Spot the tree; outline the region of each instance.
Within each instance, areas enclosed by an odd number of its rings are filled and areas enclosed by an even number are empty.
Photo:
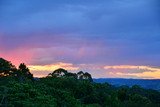
[[[91,75],[87,72],[84,73],[83,71],[79,71],[77,74],[78,79],[82,80],[85,79],[83,80],[88,80],[92,82],[93,80]]]
[[[13,66],[11,62],[6,60],[2,58],[0,58],[0,77],[4,76],[8,76],[13,74],[13,72],[17,70],[15,66],[14,65]]]
[[[84,79],[86,79],[90,81],[90,82],[94,82],[93,81],[91,74],[90,74],[87,72],[85,72],[84,75]]]
[[[77,74],[78,79],[82,80],[83,79],[83,75],[84,75],[83,71],[79,71]]]
[[[118,99],[123,102],[123,101],[128,100],[127,90],[123,88],[119,90],[118,91]]]
[[[48,76],[55,77],[61,77],[67,74],[68,72],[68,71],[62,68],[58,68],[60,69],[57,69],[51,73],[49,74],[48,75]]]
[[[24,81],[25,79],[29,79],[33,80],[33,74],[31,74],[29,70],[25,64],[23,63],[22,62],[19,66],[19,67],[16,73],[15,74],[19,79],[20,81]]]
[[[146,97],[142,96],[138,94],[133,94],[132,96],[131,94],[130,100],[135,103],[145,105],[146,104],[150,104],[152,102]]]
[[[78,74],[69,72],[64,75],[67,77],[72,77],[76,79],[77,79],[77,75]]]

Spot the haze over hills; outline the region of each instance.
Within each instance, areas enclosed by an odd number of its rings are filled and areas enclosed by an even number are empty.
[[[139,85],[144,88],[149,89],[151,89],[160,90],[160,79],[131,79],[117,78],[97,78],[99,79],[94,79],[93,78],[94,82],[100,83],[104,83],[107,82],[113,85],[118,86],[127,85],[128,86]]]

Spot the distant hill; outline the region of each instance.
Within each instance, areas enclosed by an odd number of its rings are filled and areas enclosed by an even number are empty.
[[[99,83],[103,83],[107,82],[113,85],[118,86],[127,85],[128,86],[139,85],[144,88],[149,89],[151,89],[160,90],[160,79],[130,79],[116,78],[101,78],[97,79],[93,79],[94,82]]]

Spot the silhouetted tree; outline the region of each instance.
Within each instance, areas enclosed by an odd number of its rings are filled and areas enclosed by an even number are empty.
[[[77,78],[81,80],[86,79],[84,80],[88,80],[92,82],[93,80],[91,75],[87,72],[84,73],[83,71],[79,71],[77,74]]]
[[[84,76],[84,79],[89,80],[91,83],[93,81],[92,76],[87,72],[85,72],[83,76]]]
[[[25,64],[23,63],[22,62],[19,66],[19,67],[16,73],[14,74],[21,80],[19,81],[24,81],[25,79],[29,79],[33,80],[33,74],[31,74],[29,70]]]
[[[65,76],[68,72],[68,71],[62,68],[58,68],[60,69],[57,69],[51,73],[49,74],[48,75],[48,76],[55,77],[60,77]]]
[[[14,65],[13,66],[11,62],[6,60],[2,58],[0,58],[0,77],[5,76],[7,76],[12,75],[15,70],[16,72],[16,67]]]
[[[83,71],[79,71],[77,74],[78,79],[82,80],[84,75]]]
[[[64,75],[67,77],[72,77],[76,79],[77,79],[77,75],[78,74],[69,72]]]

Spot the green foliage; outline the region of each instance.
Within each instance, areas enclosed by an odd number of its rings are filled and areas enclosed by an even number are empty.
[[[123,89],[125,88],[116,88],[109,84],[105,83],[106,84],[101,84],[88,81],[84,80],[78,80],[74,78],[67,77],[59,78],[48,77],[44,78],[40,78],[40,80],[36,81],[30,81],[20,82],[13,78],[5,77],[10,79],[8,79],[4,80],[9,82],[7,83],[9,84],[1,83],[0,90],[0,94],[1,106],[8,105],[6,106],[17,107],[33,107],[31,106],[38,107],[40,106],[45,107],[137,107],[141,106],[146,107],[159,107],[160,103],[156,102],[160,97],[160,96],[156,96],[157,92],[159,95],[159,92],[157,91],[142,89],[142,90],[147,92],[148,94],[146,97],[143,91],[143,93],[136,93],[132,88]]]
[[[132,87],[124,86],[119,87],[115,87],[107,83],[101,84],[92,82],[92,78],[89,73],[85,73],[81,71],[77,73],[71,73],[66,70],[62,69],[58,69],[51,73],[45,78],[40,78],[36,81],[32,81],[33,77],[29,70],[24,63],[20,64],[19,68],[14,71],[12,68],[16,69],[11,63],[1,59],[0,62],[0,66],[1,74],[4,74],[5,71],[7,75],[1,75],[0,80],[0,107],[160,107],[160,92],[154,90],[144,89],[136,85]],[[12,75],[8,72],[12,71]]]
[[[131,95],[130,100],[131,101],[135,103],[142,104],[149,104],[150,102],[150,100],[146,97],[142,96],[138,94],[133,94],[135,95]]]
[[[123,88],[119,90],[118,91],[118,99],[123,102],[123,101],[128,100],[127,90]]]

